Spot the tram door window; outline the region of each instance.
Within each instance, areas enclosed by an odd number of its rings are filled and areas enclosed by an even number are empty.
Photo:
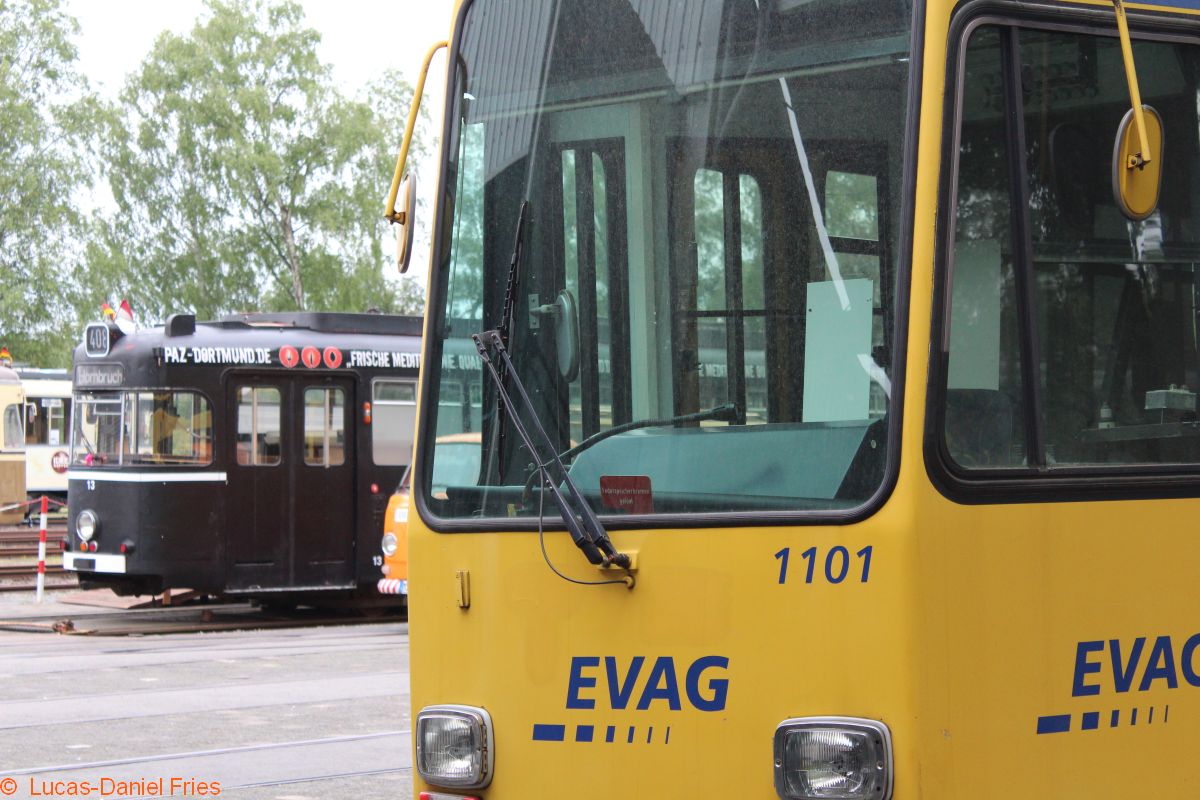
[[[239,465],[272,466],[279,464],[281,459],[280,391],[277,387],[243,387],[238,390],[236,417],[236,460]]]
[[[304,393],[304,461],[305,465],[329,467],[345,464],[346,433],[345,426],[345,403],[343,390],[328,388],[307,388]]]
[[[416,382],[406,380],[378,379],[372,383],[372,459],[374,464],[408,466],[411,458],[416,416]]]
[[[229,393],[230,414],[236,421],[230,434],[230,445],[236,456],[229,465],[229,506],[226,513],[228,567],[227,584],[230,591],[277,586],[345,586],[353,583],[354,457],[350,410],[354,407],[353,386],[349,381],[303,381],[298,378],[255,378],[232,384]]]

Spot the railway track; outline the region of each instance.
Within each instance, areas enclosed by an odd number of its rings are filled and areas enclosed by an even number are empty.
[[[35,589],[37,570],[36,560],[40,533],[38,528],[25,525],[0,525],[0,560],[14,560],[18,563],[0,564],[0,593],[31,592]],[[45,585],[47,590],[55,590],[76,588],[79,584],[75,576],[63,570],[61,564],[47,562]],[[59,520],[47,526],[47,558],[56,558],[59,552],[59,542],[66,534],[65,522]]]

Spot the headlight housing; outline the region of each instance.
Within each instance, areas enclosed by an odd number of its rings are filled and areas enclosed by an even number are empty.
[[[392,533],[389,532],[384,534],[381,541],[381,548],[384,555],[390,557],[396,553],[398,544],[397,537]]]
[[[890,800],[893,781],[890,731],[882,722],[858,718],[836,717],[811,717],[785,720],[777,728],[774,739],[774,774],[777,793],[784,800]]]
[[[417,716],[415,727],[416,768],[421,777],[427,782],[436,786],[465,789],[477,789],[486,787],[492,779],[494,752],[494,738],[490,715],[482,708],[457,705],[440,705],[423,708]]]
[[[76,532],[80,539],[85,542],[89,541],[98,533],[99,525],[98,515],[93,511],[89,509],[85,509],[77,516],[75,524]]]

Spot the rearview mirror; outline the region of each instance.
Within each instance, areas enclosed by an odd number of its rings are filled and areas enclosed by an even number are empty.
[[[398,205],[392,218],[393,223],[399,227],[396,233],[397,242],[396,247],[396,262],[398,270],[402,274],[406,272],[409,266],[414,239],[415,223],[414,217],[416,206],[416,178],[411,174],[406,174],[402,180],[398,194]]]
[[[1145,131],[1145,143],[1148,151],[1144,153],[1135,121],[1135,111],[1132,107],[1125,115],[1119,125],[1114,145],[1112,167],[1112,181],[1114,198],[1118,207],[1125,216],[1134,221],[1141,221],[1150,216],[1157,207],[1162,175],[1163,137],[1162,122],[1157,112],[1150,106],[1144,104],[1142,108]]]

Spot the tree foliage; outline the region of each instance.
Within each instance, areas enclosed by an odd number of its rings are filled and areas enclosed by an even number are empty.
[[[77,22],[63,11],[61,0],[5,0],[0,3],[0,309],[0,343],[6,344],[18,359],[48,365],[65,364],[69,351],[65,343],[74,338],[72,285],[69,279],[83,253],[76,243],[82,238],[80,201],[90,183],[91,171],[85,157],[96,129],[100,105],[75,67],[76,51],[69,38],[77,32]]]
[[[203,18],[187,36],[163,33],[122,93],[104,139],[103,153],[119,213],[98,229],[89,250],[87,283],[104,293],[122,290],[145,315],[160,318],[173,311],[192,310],[204,318],[243,309],[397,310],[397,291],[382,276],[389,259],[383,244],[382,193],[387,187],[401,123],[383,116],[408,107],[412,89],[395,75],[387,76],[370,105],[339,94],[317,52],[319,33],[304,26],[301,8],[294,1],[210,0]]]

